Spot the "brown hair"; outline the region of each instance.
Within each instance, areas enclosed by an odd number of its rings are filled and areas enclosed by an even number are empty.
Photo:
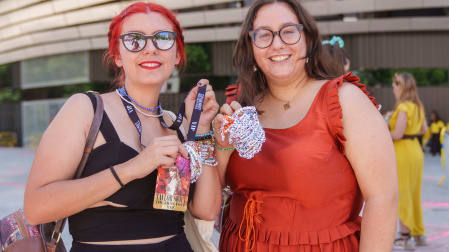
[[[341,70],[344,75],[345,71],[344,68],[350,59],[349,55],[345,48],[344,49],[344,44],[343,40],[339,37],[337,36],[333,36],[332,39],[337,38],[339,38],[343,43],[341,46],[339,42],[330,43],[333,41],[329,40],[326,40],[322,42],[324,48],[326,48],[331,56],[332,56],[333,60],[338,62],[339,64],[340,72]]]
[[[400,103],[408,101],[417,104],[419,108],[419,116],[421,116],[421,111],[425,108],[420,100],[417,88],[415,79],[412,74],[404,72],[401,73],[397,72],[399,73],[395,73],[392,79],[393,81],[393,85],[396,85],[400,86],[399,92],[397,96],[397,99],[395,107],[397,107]]]
[[[303,26],[307,47],[307,57],[309,57],[309,62],[305,65],[306,71],[308,76],[319,80],[336,78],[344,74],[338,65],[332,59],[328,51],[322,49],[321,36],[314,20],[307,10],[296,0],[256,0],[251,6],[243,23],[241,32],[235,48],[233,59],[233,64],[237,71],[238,77],[237,82],[239,93],[237,100],[243,106],[253,105],[255,101],[261,99],[264,92],[269,88],[264,74],[260,71],[253,72],[255,62],[251,39],[248,34],[253,28],[254,21],[256,17],[258,10],[265,5],[282,2],[288,4],[295,14],[300,22]]]

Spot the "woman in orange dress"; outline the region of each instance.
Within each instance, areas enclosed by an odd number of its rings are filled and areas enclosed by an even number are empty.
[[[232,192],[229,215],[225,220],[220,240],[220,251],[390,251],[393,243],[396,229],[398,195],[398,184],[394,149],[389,132],[373,98],[369,97],[364,85],[358,83],[359,79],[350,73],[344,75],[341,67],[331,60],[328,52],[323,50],[318,29],[311,15],[295,0],[256,0],[250,8],[244,22],[234,55],[234,64],[239,73],[237,99],[229,105],[223,105],[213,124],[217,148],[215,150],[222,187],[229,185]],[[259,112],[259,120],[265,132],[266,140],[260,152],[251,159],[241,158],[226,139],[222,141],[219,130],[225,114],[231,115],[242,106],[255,106]],[[364,201],[366,202],[363,217],[358,217]]]

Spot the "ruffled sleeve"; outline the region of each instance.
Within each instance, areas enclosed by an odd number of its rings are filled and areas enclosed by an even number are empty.
[[[343,133],[343,125],[341,121],[343,117],[342,110],[339,100],[338,91],[338,87],[342,86],[344,81],[348,82],[356,86],[362,90],[376,107],[377,109],[379,105],[375,102],[375,98],[371,96],[369,92],[366,89],[366,85],[358,83],[360,80],[359,78],[351,73],[348,73],[336,79],[330,81],[327,88],[327,106],[329,125],[332,132],[335,138],[339,145],[340,153],[345,154],[344,143],[346,139]]]
[[[233,101],[237,99],[239,91],[236,84],[232,84],[227,87],[226,90],[225,94],[227,98],[226,99],[226,103],[229,104]]]

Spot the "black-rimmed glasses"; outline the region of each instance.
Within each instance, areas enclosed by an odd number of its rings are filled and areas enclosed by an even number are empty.
[[[300,40],[301,36],[301,32],[303,28],[303,24],[291,24],[282,27],[278,32],[274,32],[269,29],[265,28],[261,28],[250,31],[249,35],[252,39],[254,44],[259,48],[265,48],[269,47],[272,43],[277,34],[285,44],[291,45],[296,43]]]
[[[122,41],[126,49],[132,52],[138,52],[144,49],[146,45],[148,39],[150,39],[156,48],[160,50],[168,50],[172,48],[174,44],[177,35],[175,32],[167,31],[160,31],[150,35],[144,35],[140,33],[134,33],[136,32],[124,34],[119,37]]]

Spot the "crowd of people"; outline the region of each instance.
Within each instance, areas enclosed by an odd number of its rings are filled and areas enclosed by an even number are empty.
[[[68,217],[73,241],[71,251],[193,251],[185,234],[183,212],[158,209],[153,206],[158,169],[168,169],[171,180],[165,187],[167,195],[174,195],[182,188],[179,173],[174,164],[179,154],[190,161],[194,177],[188,195],[188,212],[197,219],[212,221],[220,211],[223,187],[230,187],[229,213],[224,215],[219,247],[219,251],[389,251],[393,248],[412,249],[414,245],[426,245],[420,196],[423,170],[423,152],[418,137],[427,131],[428,125],[413,76],[407,73],[397,73],[391,78],[396,103],[393,110],[383,115],[379,113],[378,106],[358,77],[349,72],[350,58],[340,37],[323,38],[314,19],[300,2],[293,0],[257,0],[252,3],[243,22],[233,57],[233,63],[238,75],[237,83],[228,88],[227,104],[217,104],[212,84],[206,79],[199,80],[185,99],[185,115],[163,110],[159,98],[163,85],[175,68],[184,69],[186,63],[185,46],[181,25],[172,11],[158,4],[141,2],[130,5],[112,19],[108,34],[109,47],[105,55],[106,64],[116,73],[112,92],[101,94],[104,104],[103,120],[91,155],[80,179],[72,180],[83,151],[85,141],[93,118],[96,101],[92,95],[76,94],[70,98],[46,130],[36,154],[26,186],[24,207],[27,220],[31,225]],[[266,139],[260,152],[250,159],[241,157],[220,126],[234,114],[249,106],[255,107]],[[194,119],[195,103],[203,86],[206,90],[194,142],[186,145],[185,130]],[[436,112],[431,115],[432,153],[439,153],[439,132],[444,125]],[[192,166],[197,154],[201,163]],[[398,221],[400,234],[396,235]]]

